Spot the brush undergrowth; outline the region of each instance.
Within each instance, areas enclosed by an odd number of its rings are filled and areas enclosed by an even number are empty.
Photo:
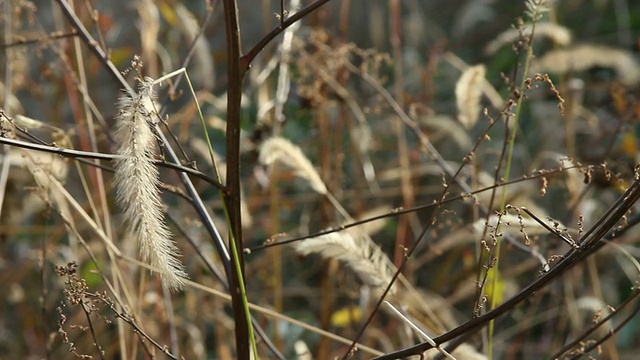
[[[16,358],[167,358],[204,359],[294,358],[303,359],[420,357],[468,359],[625,358],[636,352],[639,302],[636,200],[640,197],[637,138],[640,115],[639,6],[632,2],[446,1],[177,1],[159,0],[74,2],[8,1],[2,2],[3,33],[0,90],[0,141],[3,147],[0,175],[0,283],[6,294],[0,302],[0,353]]]

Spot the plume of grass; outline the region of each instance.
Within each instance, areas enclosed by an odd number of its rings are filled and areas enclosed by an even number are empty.
[[[302,178],[308,181],[313,190],[323,195],[327,195],[328,191],[325,184],[314,167],[308,159],[302,152],[300,148],[284,138],[280,137],[273,137],[265,140],[260,149],[259,160],[263,165],[270,165],[278,161],[293,169],[298,177]]]
[[[479,65],[471,66],[464,71],[456,84],[455,92],[458,111],[458,118],[464,127],[468,129],[474,126],[478,119],[478,116],[480,112],[480,100],[482,93],[483,82],[486,70],[484,65]]]
[[[615,70],[621,82],[626,85],[637,85],[640,81],[640,65],[631,52],[622,49],[604,46],[588,44],[572,47],[574,48],[555,50],[547,53],[532,64],[532,72],[550,72],[563,74],[572,71],[583,71],[596,66]]]
[[[155,95],[153,89],[153,79],[147,78],[139,85],[139,92],[132,97],[124,96],[120,99],[118,116],[114,134],[119,157],[114,161],[115,168],[114,183],[116,190],[116,198],[123,211],[124,218],[127,222],[130,230],[137,236],[141,255],[143,260],[159,270],[166,285],[173,290],[181,288],[187,275],[183,270],[180,262],[176,257],[178,250],[171,238],[171,234],[164,221],[163,207],[158,187],[159,181],[159,171],[153,163],[156,152],[156,138],[150,126],[153,121],[152,114],[156,113],[153,102]]]
[[[495,109],[499,109],[503,108],[506,102],[502,96],[485,77],[482,82],[483,95]],[[455,68],[461,71],[466,70],[469,66],[466,62],[455,54],[451,52],[447,52],[443,54],[443,60],[447,62]]]
[[[317,254],[327,259],[335,259],[342,262],[358,275],[364,284],[373,288],[383,290],[391,281],[396,269],[384,252],[374,243],[368,235],[369,229],[360,228],[349,231],[331,233],[306,239],[293,244],[295,251],[302,255]],[[279,137],[272,137],[264,142],[260,149],[259,159],[262,164],[269,165],[278,161],[293,169],[297,176],[308,181],[313,190],[327,197],[334,206],[344,217],[348,221],[353,221],[353,219],[329,191],[310,161],[302,152],[300,148],[286,139]],[[393,287],[391,293],[395,292],[395,287]]]
[[[265,165],[269,165],[279,161],[294,170],[295,175],[308,181],[313,190],[325,196],[341,215],[347,220],[353,220],[349,214],[334,196],[328,190],[325,184],[311,162],[305,156],[299,147],[283,137],[272,137],[265,141],[260,148],[259,161]]]
[[[525,15],[532,21],[536,23],[542,18],[543,14],[548,12],[551,10],[553,3],[552,5],[553,0],[526,0],[525,3],[526,10],[525,11]]]
[[[329,259],[335,259],[341,261],[345,264],[360,277],[364,284],[376,288],[382,289],[390,283],[395,269],[392,269],[388,258],[379,247],[375,246],[365,237],[355,237],[348,233],[344,232],[335,232],[319,236],[306,239],[293,244],[295,251],[301,255],[318,254],[324,258]]]
[[[555,44],[561,46],[566,46],[570,44],[572,40],[572,35],[569,29],[563,26],[550,22],[541,22],[536,24],[534,37],[535,39],[544,38],[550,39]],[[510,29],[505,31],[500,34],[484,48],[484,53],[488,55],[492,55],[504,45],[511,44],[518,40],[523,36],[529,38],[532,34],[532,27],[529,26],[521,30],[517,29]]]
[[[365,285],[381,291],[388,285],[397,269],[382,250],[369,238],[367,229],[363,229],[359,232],[350,229],[309,238],[292,244],[296,252],[302,255],[317,254],[326,259],[334,259],[340,261],[356,273]],[[422,325],[434,332],[440,332],[445,329],[441,322],[441,315],[451,318],[447,303],[443,299],[439,306],[437,314],[431,308],[430,304],[438,300],[436,296],[427,296],[422,292],[418,292],[401,274],[399,278],[400,285],[394,285],[390,290],[389,295],[393,295],[390,301],[399,301],[409,307],[409,311],[420,315]],[[452,319],[448,324],[456,324]]]

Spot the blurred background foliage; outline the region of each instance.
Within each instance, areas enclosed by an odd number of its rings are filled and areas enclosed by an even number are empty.
[[[489,54],[486,49],[501,33],[515,28],[525,11],[524,0],[407,1],[333,0],[303,20],[295,31],[286,57],[281,58],[283,35],[267,46],[253,64],[245,83],[242,126],[245,245],[252,249],[279,233],[278,240],[315,233],[345,223],[332,204],[285,166],[265,167],[258,162],[259,145],[270,136],[283,136],[299,146],[315,166],[331,193],[356,220],[398,209],[430,204],[442,194],[443,171],[413,131],[404,125],[380,92],[357,73],[366,73],[389,92],[454,170],[490,126],[490,118],[498,120],[459,177],[474,190],[492,185],[505,138],[504,104],[521,80],[526,51],[513,40]],[[599,62],[574,72],[548,72],[564,101],[564,116],[548,83],[536,81],[524,100],[516,141],[511,180],[550,171],[550,175],[507,186],[507,202],[527,207],[545,221],[548,215],[576,235],[581,220],[588,229],[631,181],[637,157],[640,83],[636,79],[640,41],[640,2],[629,0],[556,0],[542,21],[560,25],[571,33],[570,43],[558,44],[546,37],[533,41],[533,63],[551,52],[584,44],[609,47],[597,56],[606,59],[622,51],[632,62]],[[76,226],[97,258],[92,259],[46,202],[18,149],[4,147],[3,162],[13,159],[6,181],[0,224],[0,318],[0,353],[15,358],[69,358],[74,355],[57,330],[66,329],[79,354],[96,354],[87,330],[69,325],[87,326],[84,311],[71,305],[62,290],[70,286],[52,270],[73,261],[99,306],[92,324],[108,359],[128,355],[144,359],[145,348],[131,332],[123,333],[101,292],[110,290],[95,270],[110,271],[105,247],[76,214]],[[21,114],[35,120],[20,124],[47,143],[88,151],[113,152],[110,131],[121,91],[97,59],[72,37],[43,41],[54,32],[68,33],[71,29],[55,1],[6,0],[3,4],[2,108],[11,118]],[[210,135],[223,167],[225,150],[226,47],[221,2],[216,0],[202,36],[193,43],[208,9],[202,0],[75,1],[75,13],[100,42],[120,71],[129,69],[134,55],[141,55],[144,75],[156,78],[181,67],[193,45],[193,56],[187,68],[201,103]],[[589,327],[595,317],[628,298],[637,279],[637,230],[619,240],[623,250],[608,247],[496,322],[494,343],[496,359],[535,359],[548,356]],[[312,255],[303,257],[286,245],[253,251],[246,255],[249,301],[347,338],[353,338],[377,297],[345,263]],[[475,283],[482,264],[478,264],[484,216],[479,206],[489,206],[487,191],[474,200],[457,200],[439,209],[428,232],[403,274],[441,318],[444,328],[423,325],[436,334],[470,319],[477,310]],[[129,305],[147,335],[186,358],[233,358],[233,320],[227,302],[192,287],[167,297],[156,278],[134,264],[119,261],[130,293]],[[98,175],[91,166],[44,154],[39,161],[49,164],[71,194],[87,209],[104,202],[106,213],[96,210],[123,253],[136,258],[136,242],[123,233],[119,211],[113,202],[108,171]],[[223,288],[201,263],[198,252],[215,263],[219,260],[187,201],[169,192],[164,197],[190,279],[213,289]],[[165,85],[158,91],[169,112],[168,123],[186,153],[202,172],[213,174],[193,105],[183,84],[174,94]],[[397,266],[430,219],[431,207],[374,222],[369,235]],[[294,343],[303,341],[317,360],[340,355],[347,347],[292,324],[257,314],[259,321],[286,358],[295,358]],[[501,270],[495,283],[499,303],[535,280],[542,266],[533,254],[507,243],[501,254]],[[479,105],[488,112],[466,128],[457,119],[456,84],[464,67],[482,63],[492,92],[484,90]],[[238,1],[243,50],[248,50],[278,24],[279,1]],[[398,319],[381,312],[367,330],[362,342],[385,353],[418,342]],[[637,350],[639,320],[635,318],[593,356],[613,359],[632,358]],[[564,253],[569,246],[532,227],[533,248],[546,259]],[[224,218],[218,191],[202,181],[195,182],[223,230]],[[291,87],[278,114],[278,79],[285,67],[289,72],[284,81]],[[93,119],[87,119],[84,99],[78,85],[84,82],[94,110]],[[488,334],[478,334],[467,341],[484,353]],[[164,184],[178,185],[174,171],[161,170]],[[396,305],[412,311],[412,299],[396,297]],[[415,315],[414,320],[425,325],[434,320],[425,315]],[[182,240],[188,235],[201,247],[197,251]],[[456,185],[448,191],[453,196],[467,191]],[[581,163],[580,171],[554,171]],[[509,233],[524,244],[517,227]],[[135,70],[126,76],[134,84]],[[634,309],[625,308],[620,320]],[[297,10],[288,0],[285,9]]]

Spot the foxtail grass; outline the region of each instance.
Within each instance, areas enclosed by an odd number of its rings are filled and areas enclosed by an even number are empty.
[[[486,70],[485,65],[476,65],[466,69],[461,76],[456,84],[455,92],[458,111],[458,118],[464,127],[468,129],[472,128],[477,122],[480,112],[480,102],[482,94],[482,88]]]
[[[113,182],[116,189],[116,199],[123,211],[123,216],[128,225],[128,229],[136,235],[142,259],[158,270],[165,284],[174,291],[181,288],[187,276],[178,257],[179,250],[171,239],[171,234],[164,220],[163,206],[158,187],[160,183],[158,170],[154,163],[156,152],[156,137],[151,128],[156,112],[154,102],[153,79],[147,78],[141,82],[138,93],[132,96],[126,95],[121,98],[119,104],[120,112],[117,117],[114,138],[117,144],[117,153],[119,157],[114,161],[115,171]]]

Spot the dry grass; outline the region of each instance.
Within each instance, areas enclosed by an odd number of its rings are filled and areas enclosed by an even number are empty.
[[[145,0],[128,7],[124,1],[79,3],[64,11],[58,2],[4,2],[1,13],[4,23],[0,86],[2,161],[0,168],[0,284],[7,294],[0,302],[0,353],[15,358],[141,358],[232,359],[249,356],[250,335],[241,329],[255,327],[257,354],[262,358],[407,358],[431,347],[424,357],[465,359],[626,358],[636,352],[639,265],[637,248],[638,146],[640,63],[637,55],[638,3],[621,1],[612,3],[523,1],[465,2],[330,1],[287,28],[308,3],[239,1],[175,3]],[[231,18],[221,4],[238,4],[243,56],[227,63],[233,38],[224,35]],[[181,74],[159,85],[150,80],[186,66],[203,118]],[[247,298],[253,326],[242,321],[241,297]],[[255,47],[271,30],[285,32],[263,48]],[[96,41],[88,41],[74,20],[79,20]],[[232,241],[242,257],[234,264]],[[109,55],[100,61],[99,48]]]

